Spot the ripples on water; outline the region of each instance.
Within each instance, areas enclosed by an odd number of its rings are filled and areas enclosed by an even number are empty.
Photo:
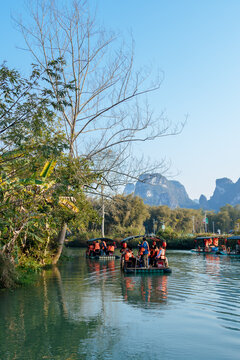
[[[148,275],[126,276],[120,272],[119,261],[104,262],[85,259],[83,250],[74,250],[75,257],[72,261],[52,270],[44,272],[36,286],[19,289],[13,292],[0,292],[0,359],[54,359],[66,359],[70,360],[81,359],[159,359],[164,358],[168,360],[183,359],[205,359],[230,360],[240,359],[240,313],[239,309],[240,299],[240,259],[207,255],[203,256],[185,252],[168,252],[168,258],[173,271],[171,275]]]

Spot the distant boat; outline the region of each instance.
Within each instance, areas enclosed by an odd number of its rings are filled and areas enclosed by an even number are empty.
[[[108,254],[108,250],[106,248],[105,250],[101,248],[104,241],[108,247],[109,243],[110,244],[115,247],[115,242],[113,239],[104,237],[100,237],[98,238],[94,238],[87,241],[88,248],[86,252],[86,257],[90,259],[99,260],[111,260],[120,259],[120,256],[112,254]],[[94,249],[91,249],[91,245],[95,244],[96,242],[99,243],[99,251],[94,251]]]
[[[194,240],[195,244],[195,248],[190,250],[190,252],[200,254],[209,254],[209,253],[213,254],[217,254],[218,251],[219,253],[219,247],[218,245],[219,241],[219,237],[213,236],[207,236],[205,237],[196,237]]]
[[[199,254],[223,255],[228,256],[240,256],[240,243],[240,236],[234,236],[227,238],[212,236],[209,236],[205,237],[198,237],[194,239],[196,247],[195,248],[190,250],[192,253]],[[231,248],[228,244],[229,240],[236,240],[239,244],[238,244],[237,243],[235,249],[231,249]],[[214,246],[214,240],[215,240],[215,244],[217,243],[224,242],[218,246]],[[207,242],[211,243],[212,245],[205,246]],[[239,245],[238,249],[237,246],[238,245]]]

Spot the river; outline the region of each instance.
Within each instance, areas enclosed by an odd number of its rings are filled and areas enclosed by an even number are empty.
[[[0,291],[0,360],[21,360],[56,359],[73,360],[94,359],[103,360],[121,359],[152,360],[158,359],[174,360],[199,359],[216,360],[240,360],[240,258],[195,255],[187,251],[171,251],[167,253],[172,275],[143,275],[131,276],[120,273],[119,260],[106,262],[85,259],[84,250],[74,249],[70,250],[73,257],[72,260],[59,266],[43,272],[34,286],[28,286],[12,291]]]

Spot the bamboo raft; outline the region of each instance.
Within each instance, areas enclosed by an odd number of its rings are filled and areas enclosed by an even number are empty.
[[[148,268],[144,267],[134,267],[132,268],[128,267],[124,267],[123,270],[125,273],[130,274],[134,273],[141,274],[149,274],[153,273],[164,274],[169,274],[173,271],[169,268],[165,268],[149,267]]]
[[[120,256],[116,255],[104,255],[90,256],[86,255],[87,258],[97,260],[113,260],[120,259]]]

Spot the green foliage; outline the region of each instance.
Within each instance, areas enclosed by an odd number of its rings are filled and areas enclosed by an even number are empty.
[[[64,105],[64,86],[59,79],[57,95],[48,90],[48,83],[44,89],[45,78],[35,65],[32,75],[29,79],[22,78],[17,71],[8,69],[4,63],[0,69],[0,133],[1,137],[0,160],[0,249],[14,261],[25,267],[37,268],[41,265],[50,264],[53,255],[57,247],[57,237],[63,223],[67,222],[69,227],[74,226],[84,231],[90,219],[94,219],[96,216],[85,196],[85,188],[97,179],[97,175],[91,169],[92,164],[84,158],[74,158],[66,155],[67,140],[62,129],[62,125],[54,111]],[[46,71],[57,78],[62,59],[50,63]]]
[[[107,201],[106,206],[106,215],[105,217],[106,221],[105,225],[106,229],[106,233],[114,233],[118,234],[129,233],[137,233],[144,232],[144,228],[143,223],[145,219],[149,217],[149,213],[147,208],[144,204],[142,199],[138,197],[134,197],[131,195],[125,196],[121,195],[117,195],[111,200]]]

